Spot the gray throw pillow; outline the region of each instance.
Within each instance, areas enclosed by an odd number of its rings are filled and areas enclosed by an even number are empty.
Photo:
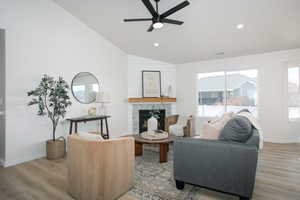
[[[252,125],[250,121],[245,117],[241,116],[236,116],[227,122],[227,123],[222,130],[220,136],[219,135],[219,140],[227,141],[232,142],[236,142],[245,143],[252,135]]]

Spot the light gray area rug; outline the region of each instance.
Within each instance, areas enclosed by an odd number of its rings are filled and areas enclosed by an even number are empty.
[[[234,200],[239,198],[232,196],[212,191],[198,187],[186,184],[184,190],[177,190],[175,184],[173,177],[173,160],[172,151],[170,147],[169,157],[169,161],[166,163],[159,163],[159,152],[151,149],[144,150],[144,156],[136,157],[135,180],[135,186],[125,195],[131,197],[135,199],[148,200],[213,200],[218,199],[223,200]]]

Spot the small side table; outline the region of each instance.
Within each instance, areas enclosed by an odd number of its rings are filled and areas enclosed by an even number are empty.
[[[85,116],[73,118],[66,119],[69,121],[70,121],[70,126],[69,133],[71,136],[73,129],[73,122],[75,125],[75,133],[79,132],[78,131],[78,123],[82,123],[83,122],[85,123],[89,121],[100,121],[101,132],[100,132],[102,137],[105,139],[109,139],[109,132],[107,119],[111,117],[112,116],[104,115],[99,115],[95,116]],[[106,134],[103,133],[103,119],[105,122],[106,130]]]

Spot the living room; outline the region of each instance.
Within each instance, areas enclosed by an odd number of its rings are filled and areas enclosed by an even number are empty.
[[[0,199],[219,199],[300,199],[300,120],[299,78],[300,58],[300,0],[247,0],[211,1],[182,0],[90,1],[42,0],[0,0],[0,167]],[[247,139],[240,143],[223,141],[225,137],[237,130],[237,126],[242,126],[241,135],[249,128]],[[57,97],[44,102],[41,98],[50,84],[59,92],[46,97]],[[89,90],[81,89],[85,78],[92,82],[86,83],[92,90],[91,94],[84,94]],[[45,104],[55,102],[49,107],[61,106],[49,114]],[[101,141],[93,141],[90,137],[95,136]],[[230,135],[236,139],[237,135]]]

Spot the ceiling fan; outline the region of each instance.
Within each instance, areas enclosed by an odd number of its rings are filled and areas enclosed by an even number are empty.
[[[155,10],[150,0],[142,0],[142,1],[151,14],[152,16],[152,18],[148,18],[130,19],[124,19],[124,22],[128,22],[147,21],[152,21],[152,23],[147,31],[150,32],[154,30],[152,29],[159,29],[163,27],[165,22],[166,23],[177,25],[182,25],[184,22],[176,20],[168,19],[167,17],[182,9],[190,4],[189,1],[185,1],[181,3],[167,11],[162,14],[159,14],[158,4],[160,0],[154,0],[156,3],[156,8]]]

